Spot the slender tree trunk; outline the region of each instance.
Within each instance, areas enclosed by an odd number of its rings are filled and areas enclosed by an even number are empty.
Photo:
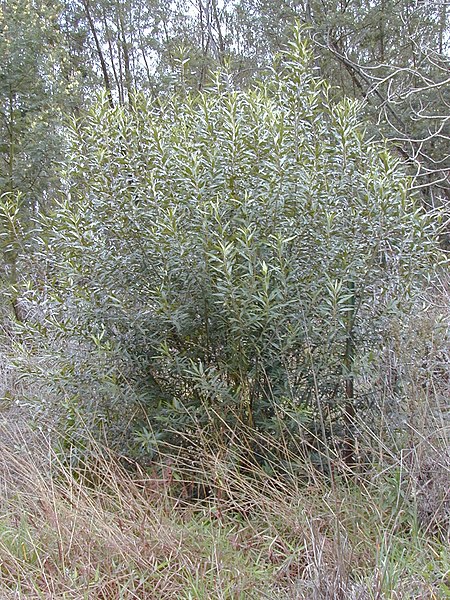
[[[385,0],[381,0],[381,12],[379,21],[380,39],[380,61],[384,64],[385,56],[385,24],[384,22],[386,13],[385,10]]]
[[[108,98],[109,104],[113,109],[114,105],[112,94],[112,90],[109,76],[107,66],[101,47],[98,37],[94,22],[91,14],[89,4],[89,0],[82,0],[91,33],[94,39],[95,44],[101,67],[104,83]]]
[[[10,193],[14,193],[14,148],[15,144],[14,135],[14,94],[11,88],[9,90],[9,95],[8,99],[9,103],[9,121],[7,126],[8,132],[9,141],[8,158],[8,166],[7,170],[8,176],[8,181],[7,188]]]
[[[125,23],[123,16],[122,9],[119,2],[117,4],[117,8],[119,31],[119,39],[121,44],[124,61],[125,86],[126,88],[129,102],[130,102],[133,94],[133,81],[130,64],[129,44],[128,43],[126,34]]]
[[[115,66],[114,55],[113,49],[111,41],[111,33],[108,24],[106,14],[103,7],[102,13],[104,25],[108,46],[110,58],[111,66],[116,86],[119,92],[119,104],[123,104],[123,99],[121,96],[120,84],[119,80]]]
[[[439,39],[439,52],[442,56],[444,47],[444,39],[447,21],[447,9],[448,3],[444,0],[443,0],[442,5],[440,18]]]
[[[203,87],[205,77],[207,48],[205,31],[204,18],[204,10],[202,0],[198,0],[198,7],[200,30],[200,38],[202,54],[203,59],[200,73],[199,82],[199,89],[201,90]]]
[[[222,66],[224,65],[225,51],[225,44],[224,39],[222,33],[220,21],[218,13],[217,4],[216,0],[211,0],[212,6],[212,15],[214,19],[217,32],[218,40],[217,44],[219,57],[219,61]]]

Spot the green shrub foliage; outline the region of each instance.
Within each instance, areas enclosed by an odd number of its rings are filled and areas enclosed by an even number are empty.
[[[47,222],[42,251],[49,266],[47,328],[59,339],[61,352],[59,379],[65,394],[108,423],[144,414],[149,425],[140,438],[150,445],[170,428],[184,431],[195,423],[217,433],[225,423],[233,430],[247,425],[276,435],[300,433],[299,425],[314,431],[319,418],[338,427],[346,412],[357,410],[363,392],[358,389],[358,368],[382,343],[383,331],[392,315],[405,309],[407,296],[429,267],[434,245],[431,223],[415,204],[396,159],[386,148],[366,140],[358,118],[360,106],[352,101],[333,102],[330,87],[315,76],[309,48],[298,30],[291,45],[262,80],[249,91],[231,89],[225,73],[219,73],[214,83],[202,94],[177,94],[152,101],[136,98],[131,108],[110,108],[106,97],[70,129],[71,153],[66,179],[68,192]]]

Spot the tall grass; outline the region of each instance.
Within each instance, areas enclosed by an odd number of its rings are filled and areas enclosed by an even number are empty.
[[[0,598],[114,599],[118,598],[181,599],[330,599],[450,598],[450,556],[443,529],[436,528],[436,519],[421,520],[415,483],[422,467],[426,448],[424,441],[385,462],[384,468],[366,467],[364,472],[351,477],[337,464],[331,480],[305,464],[303,475],[286,467],[283,473],[268,473],[251,460],[231,460],[232,453],[244,457],[249,444],[209,452],[206,442],[198,440],[201,451],[194,461],[164,457],[144,470],[97,446],[78,470],[69,469],[47,440],[25,430],[0,448],[1,489],[0,548]],[[449,465],[443,459],[442,448],[433,448],[440,459],[441,476],[448,481]],[[443,516],[442,506],[434,505],[435,517]],[[428,451],[428,461],[436,455]]]

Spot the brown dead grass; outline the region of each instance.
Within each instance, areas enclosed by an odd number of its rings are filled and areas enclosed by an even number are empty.
[[[216,455],[205,453],[201,472],[191,473],[191,478],[211,484],[209,498],[195,501],[180,491],[189,489],[188,468],[182,464],[163,465],[151,473],[123,468],[120,460],[97,448],[97,459],[87,464],[84,472],[67,469],[44,438],[37,453],[35,443],[28,448],[23,435],[22,442],[0,447],[2,482],[0,497],[0,598],[113,600],[117,598],[164,599],[237,599],[378,600],[390,598],[444,598],[448,588],[449,557],[441,543],[414,525],[415,509],[407,498],[412,480],[400,475],[398,463],[384,472],[371,472],[356,480],[339,477],[331,484],[312,472],[307,485],[293,478],[267,476],[261,471],[245,476]]]

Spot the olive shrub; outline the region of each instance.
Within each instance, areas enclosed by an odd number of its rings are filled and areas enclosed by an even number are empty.
[[[170,429],[185,431],[196,425],[214,434],[226,425],[234,430],[247,426],[272,435],[298,435],[301,429],[315,431],[320,421],[339,430],[355,413],[367,388],[358,388],[358,371],[379,348],[389,319],[407,308],[407,299],[430,267],[435,246],[433,226],[409,192],[409,183],[389,149],[367,140],[359,121],[360,105],[346,99],[334,103],[329,86],[313,74],[311,50],[298,30],[289,48],[260,81],[247,91],[231,90],[226,75],[221,73],[203,94],[175,94],[150,101],[137,97],[131,106],[110,108],[105,97],[70,128],[70,154],[66,176],[67,192],[45,225],[41,252],[48,265],[46,330],[59,340],[60,356],[59,387],[118,436],[117,424],[147,419],[138,437],[147,450]]]

